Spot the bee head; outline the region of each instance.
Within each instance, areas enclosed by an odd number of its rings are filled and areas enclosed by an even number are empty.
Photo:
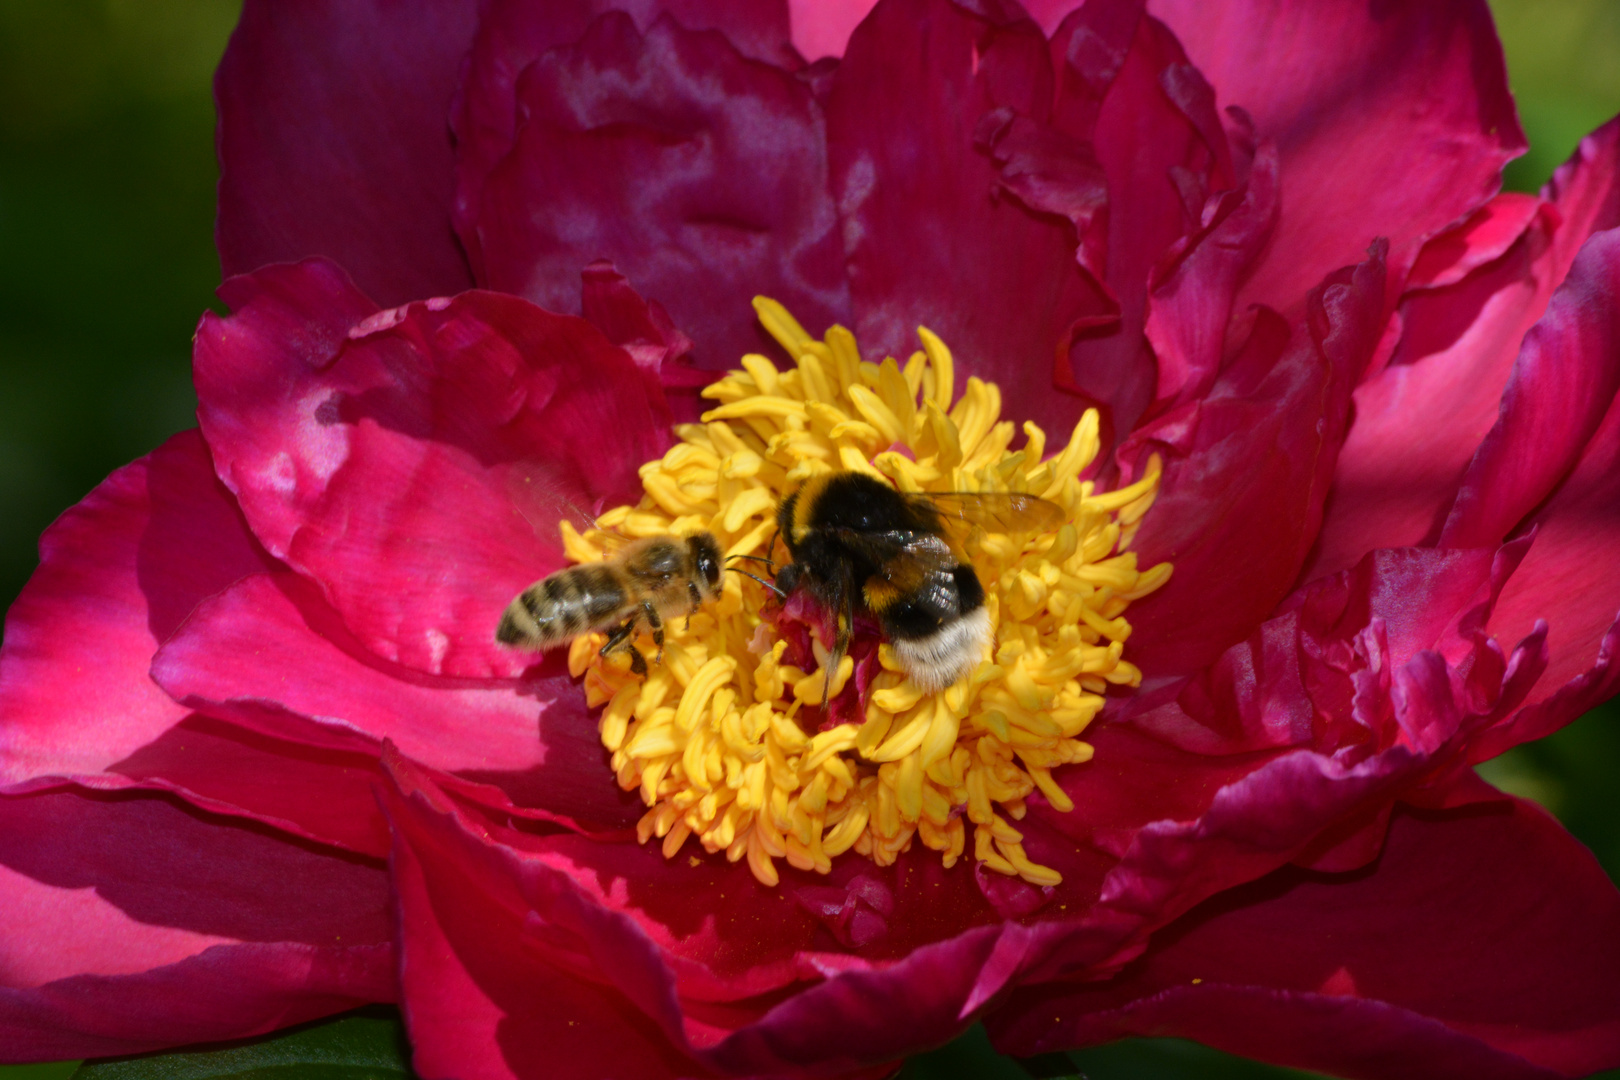
[[[690,538],[688,542],[695,566],[710,591],[717,590],[723,570],[722,554],[717,541],[711,533],[704,532]]]

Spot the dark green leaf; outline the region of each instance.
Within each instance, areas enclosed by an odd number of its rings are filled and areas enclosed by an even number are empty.
[[[909,1058],[895,1080],[1030,1080],[1030,1074],[1013,1059],[999,1054],[991,1045],[982,1025],[975,1025],[954,1041],[936,1050]]]
[[[1154,1080],[1308,1080],[1318,1074],[1259,1063],[1220,1052],[1189,1041],[1174,1039],[1129,1039],[1107,1045],[1071,1052],[1068,1056],[1089,1080],[1133,1080],[1150,1077]]]
[[[410,1080],[409,1051],[397,1010],[374,1006],[332,1019],[281,1031],[265,1039],[194,1048],[175,1052],[87,1062],[73,1075],[73,1080]]]
[[[20,1065],[0,1065],[0,1080],[69,1080],[80,1063],[76,1061]]]

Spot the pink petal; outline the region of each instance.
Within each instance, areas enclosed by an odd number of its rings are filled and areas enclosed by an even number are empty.
[[[1158,20],[1140,15],[1140,3],[1110,3],[1093,15],[1090,4],[1067,20],[1052,44],[1065,63],[1055,123],[1076,137],[1091,140],[1107,181],[1107,285],[1119,304],[1119,324],[1079,333],[1067,356],[1077,384],[1093,398],[1109,404],[1111,429],[1120,439],[1134,427],[1154,396],[1154,359],[1142,334],[1153,273],[1203,212],[1210,193],[1235,187],[1231,154],[1215,108],[1214,95],[1174,37]],[[1263,243],[1275,209],[1269,205],[1253,208],[1236,223],[1238,235],[1223,238],[1236,247],[1233,279]],[[1088,99],[1108,73],[1114,54],[1110,47],[1099,52],[1109,60],[1098,68],[1099,43],[1134,20],[1135,28],[1117,70],[1105,84],[1092,127]],[[1264,199],[1274,198],[1274,175],[1256,192]],[[1067,100],[1079,87],[1084,86],[1079,102]],[[1229,304],[1235,279],[1223,290]],[[1225,333],[1224,317],[1215,334]]]
[[[1380,859],[1372,871],[1335,876],[1288,869],[1212,900],[1158,935],[1142,960],[1112,982],[1022,989],[991,1022],[993,1038],[1006,1051],[1025,1054],[1137,1034],[1186,1036],[1231,1052],[1354,1078],[1570,1077],[1620,1064],[1620,1003],[1613,974],[1620,965],[1620,897],[1589,853],[1538,808],[1516,801],[1443,812],[1399,811]]]
[[[1066,436],[1082,413],[1080,397],[1053,391],[1054,349],[1077,319],[1106,311],[1109,306],[1075,262],[1075,239],[1065,219],[1034,213],[1015,200],[986,198],[1002,179],[997,163],[974,143],[989,140],[1013,113],[1044,120],[1054,86],[1046,42],[1028,21],[1004,23],[973,15],[946,0],[885,0],[857,30],[835,73],[826,106],[832,185],[842,221],[857,334],[869,355],[907,357],[916,347],[915,329],[920,323],[942,336],[957,357],[958,387],[968,374],[997,381],[1008,404],[1007,413]]]
[[[781,62],[790,38],[788,5],[779,0],[558,0],[542,7],[515,0],[493,0],[481,6],[477,30],[461,76],[460,90],[450,118],[456,140],[458,193],[475,190],[492,167],[509,151],[521,118],[514,87],[525,69],[550,50],[576,44],[599,16],[612,11],[629,13],[643,34],[665,14],[689,30],[718,30],[744,55],[771,63]],[[458,223],[466,206],[458,200]]]
[[[849,317],[842,244],[829,191],[823,129],[809,87],[784,70],[751,61],[720,34],[689,30],[667,17],[639,29],[627,14],[606,15],[590,24],[575,43],[546,52],[522,49],[529,40],[550,42],[556,30],[549,7],[498,5],[491,20],[511,26],[500,40],[483,40],[474,54],[458,128],[469,133],[460,151],[457,226],[485,286],[524,296],[553,311],[579,311],[577,273],[596,259],[610,259],[638,291],[663,303],[696,344],[696,362],[708,371],[734,367],[739,356],[769,347],[748,306],[754,294],[774,296],[814,330]]]
[[[275,565],[253,539],[229,495],[215,478],[205,445],[196,432],[185,432],[141,460],[113,474],[48,530],[41,542],[41,565],[8,614],[0,667],[0,783],[12,785],[37,777],[96,776],[170,729],[188,715],[151,682],[147,670],[155,650],[201,600],[243,576]]]
[[[1226,647],[1244,638],[1288,592],[1315,538],[1322,507],[1347,422],[1351,387],[1373,354],[1380,329],[1384,276],[1379,251],[1367,263],[1332,276],[1313,296],[1308,317],[1290,330],[1270,311],[1257,315],[1241,352],[1202,400],[1166,414],[1137,431],[1117,455],[1140,471],[1150,448],[1166,457],[1161,493],[1133,544],[1143,566],[1169,559],[1177,568],[1167,587],[1132,606],[1132,660],[1158,678],[1193,672],[1213,661]]]
[[[1407,281],[1408,290],[1442,287],[1460,282],[1473,271],[1499,258],[1516,242],[1537,215],[1542,201],[1532,196],[1514,192],[1502,192],[1459,224],[1431,239],[1421,250]]]
[[[7,929],[0,945],[0,1057],[11,1062],[132,1053],[184,1043],[239,1038],[395,995],[387,879],[382,867],[192,810],[164,797],[99,795],[64,789],[0,798],[0,904]]]
[[[249,0],[216,78],[221,173],[217,238],[226,277],[267,265],[322,254],[347,266],[366,293],[388,304],[460,291],[472,283],[449,222],[454,160],[448,120],[459,65],[472,40],[478,6],[467,0],[445,0],[413,8],[409,18],[374,0],[288,4]]]
[[[302,744],[284,730],[282,739],[202,713],[191,713],[121,760],[107,766],[107,775],[78,778],[80,783],[108,788],[122,781],[137,787],[162,789],[177,794],[191,804],[216,813],[249,818],[292,835],[376,858],[386,858],[389,841],[373,795],[376,776],[375,758],[347,748]]]
[[[1620,501],[1614,486],[1620,478],[1620,404],[1614,404],[1571,474],[1535,517],[1536,535],[1523,565],[1509,582],[1488,626],[1491,633],[1504,640],[1513,640],[1543,618],[1549,625],[1548,641],[1552,659],[1531,700],[1541,701],[1593,666],[1608,667],[1599,649],[1620,611],[1620,581],[1612,568]]]
[[[875,0],[790,0],[793,30],[793,44],[806,59],[813,60],[828,56],[841,57],[855,27],[875,5]],[[1064,17],[1080,5],[1078,0],[1031,0],[1021,5],[1048,36],[1052,35]]]
[[[274,736],[310,744],[365,769],[354,824],[380,829],[369,793],[382,740],[389,739],[419,763],[502,789],[519,805],[543,807],[551,818],[578,819],[599,829],[626,828],[640,815],[632,799],[616,787],[577,684],[548,663],[546,676],[499,682],[437,681],[375,659],[354,639],[308,581],[285,573],[252,577],[206,603],[160,651],[153,665],[154,678],[176,699]],[[321,795],[291,813],[316,835],[331,835],[324,819],[345,802]]]
[[[1304,576],[1308,579],[1345,568],[1373,548],[1416,544],[1435,538],[1469,460],[1497,418],[1500,397],[1524,333],[1540,315],[1557,281],[1547,218],[1543,216],[1500,260],[1474,272],[1460,283],[1410,295],[1400,308],[1404,331],[1393,361],[1379,374],[1355,388],[1355,419],[1341,454],[1318,545]]]
[[[1620,225],[1620,116],[1602,126],[1583,139],[1570,159],[1555,172],[1542,194],[1543,198],[1557,205],[1565,225],[1560,231],[1560,265],[1567,267],[1592,233]]]
[[[1620,342],[1620,230],[1594,234],[1581,250],[1570,275],[1526,341],[1504,399],[1501,418],[1473,460],[1446,527],[1445,538],[1485,535],[1518,527],[1521,517],[1532,511],[1536,537],[1523,567],[1512,579],[1491,622],[1491,631],[1508,641],[1544,617],[1548,622],[1552,661],[1534,696],[1539,701],[1592,665],[1599,643],[1620,609],[1620,580],[1610,569],[1616,502],[1614,487],[1620,448],[1620,371],[1612,361]]]
[[[336,328],[357,313],[357,296],[330,264],[312,263],[273,268],[230,282],[222,293],[240,312],[226,319],[206,315],[197,335],[196,367],[201,419],[221,476],[236,494],[257,536],[289,564],[316,579],[349,628],[377,655],[421,671],[476,677],[516,675],[530,659],[496,644],[493,629],[512,596],[562,562],[554,523],[566,515],[583,524],[592,512],[639,495],[638,465],[660,454],[669,440],[668,413],[654,378],[582,320],[544,312],[519,299],[478,292],[379,313],[334,340]]]
[[[1059,857],[1059,838],[1116,854],[1088,921],[1110,912],[1136,928],[1134,941],[1210,896],[1290,862],[1352,870],[1376,858],[1393,798],[1447,806],[1471,798],[1456,781],[1475,738],[1518,708],[1545,660],[1537,637],[1509,657],[1474,635],[1520,553],[1416,551],[1377,553],[1350,574],[1316,584],[1203,677],[1186,685],[1175,702],[1087,732],[1097,756],[1084,767],[1062,770],[1060,781],[1080,811],[1055,814],[1038,801],[1019,826],[1033,858],[1046,863]],[[1035,972],[1073,971],[1100,963],[1091,942],[1074,943],[1048,933]]]
[[[1497,191],[1502,164],[1526,148],[1506,85],[1501,50],[1483,0],[1425,0],[1374,10],[1360,0],[1248,0],[1218,5],[1195,0],[1152,0],[1152,8],[1180,38],[1196,67],[1214,84],[1220,104],[1240,106],[1254,118],[1257,136],[1274,140],[1280,150],[1283,199],[1278,230],[1265,259],[1239,297],[1239,309],[1255,301],[1286,311],[1297,309],[1309,284],[1338,265],[1356,260],[1376,236],[1390,239],[1389,288],[1397,294],[1425,239],[1482,205]]]
[[[1372,551],[1351,571],[1318,581],[1285,601],[1282,611],[1259,626],[1247,640],[1227,650],[1216,662],[1180,688],[1175,701],[1151,707],[1145,699],[1130,703],[1131,723],[1177,745],[1200,753],[1222,755],[1296,746],[1335,747],[1341,735],[1325,730],[1352,717],[1352,687],[1346,682],[1336,689],[1322,682],[1321,664],[1342,668],[1348,663],[1358,635],[1378,619],[1385,642],[1385,656],[1391,664],[1403,664],[1425,649],[1451,647],[1450,635],[1493,586],[1493,572],[1507,578],[1492,549],[1444,550],[1414,548]]]
[[[808,1031],[809,1024],[789,1024],[739,1050],[702,1054],[693,1043],[712,1039],[728,1010],[693,1001],[694,1015],[683,1016],[670,973],[654,947],[625,917],[602,907],[555,868],[477,836],[421,775],[397,760],[391,766],[398,785],[385,798],[396,837],[395,864],[401,901],[404,1006],[420,1070],[425,1077],[601,1076],[604,1069],[616,1075],[657,1077],[711,1075],[696,1059],[721,1057],[728,1073],[759,1069],[798,1072],[828,1054],[846,1058],[850,1050],[822,1040],[800,1052],[782,1040]],[[857,1069],[854,1076],[884,1075],[887,1069]]]
[[[338,750],[316,750],[242,730],[177,704],[152,682],[148,670],[160,641],[168,637],[200,601],[239,578],[277,566],[252,538],[232,500],[214,474],[206,447],[196,432],[188,432],[113,476],[57,523],[44,539],[44,563],[12,611],[0,667],[0,708],[9,720],[0,731],[0,782],[36,786],[45,777],[68,777],[102,790],[131,786],[163,788],[217,813],[251,817],[302,836],[381,856],[387,849],[371,790],[374,764]]]
[[[1210,201],[1210,217],[1153,275],[1144,330],[1158,362],[1154,409],[1172,408],[1205,397],[1220,371],[1236,292],[1243,276],[1272,234],[1278,210],[1275,149],[1267,145],[1257,153],[1247,183]]]
[[[841,56],[855,27],[874,6],[875,0],[790,0],[793,45],[808,60]]]
[[[1620,281],[1620,229],[1595,234],[1581,249],[1568,276],[1555,292],[1542,319],[1528,333],[1502,398],[1501,417],[1474,455],[1440,537],[1442,544],[1464,546],[1495,542],[1506,535],[1558,485],[1578,461],[1620,388]]]
[[[1616,695],[1620,686],[1620,619],[1604,634],[1593,665],[1550,693],[1544,689],[1538,692],[1536,701],[1484,733],[1470,748],[1470,761],[1476,763],[1487,760],[1519,744],[1550,735]]]
[[[687,1076],[695,1072],[651,1021],[612,987],[574,975],[580,958],[551,956],[544,940],[535,940],[521,878],[500,872],[504,858],[500,849],[482,847],[459,829],[431,794],[391,790],[387,800],[396,838],[393,865],[400,906],[401,978],[405,1014],[414,1050],[414,1069],[427,1080],[446,1078],[598,1077],[606,1073],[649,1078]]]
[[[1471,457],[1498,418],[1501,397],[1526,333],[1543,315],[1554,290],[1566,277],[1579,249],[1594,230],[1620,225],[1620,189],[1615,186],[1615,165],[1620,162],[1620,123],[1612,122],[1587,139],[1544,192],[1549,202],[1505,253],[1491,262],[1478,261],[1491,253],[1519,212],[1501,196],[1462,226],[1438,237],[1425,252],[1413,281],[1438,273],[1434,287],[1408,296],[1401,308],[1402,337],[1390,366],[1356,389],[1356,421],[1345,444],[1324,520],[1321,541],[1304,576],[1308,578],[1349,566],[1370,548],[1422,542],[1437,537]],[[1465,267],[1469,272],[1454,284],[1444,284]]]

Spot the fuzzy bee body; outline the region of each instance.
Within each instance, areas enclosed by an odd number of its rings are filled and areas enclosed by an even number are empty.
[[[780,506],[777,523],[792,560],[777,574],[776,586],[785,593],[803,586],[834,615],[836,632],[831,668],[847,649],[854,606],[865,606],[876,618],[908,675],[924,691],[945,689],[972,670],[991,641],[992,629],[979,577],[948,538],[950,524],[992,520],[1007,528],[1045,529],[1061,522],[1062,510],[1054,504],[1028,495],[951,493],[904,494],[861,472],[834,472],[809,479]]]
[[[691,614],[719,591],[723,573],[722,555],[713,534],[703,533],[684,539],[663,535],[633,541],[608,560],[569,567],[534,583],[517,596],[504,612],[495,636],[502,644],[543,651],[589,632],[615,628],[602,651],[603,656],[621,648],[630,650],[632,669],[645,675],[645,660],[631,642],[631,636],[643,622],[651,629],[655,644],[662,650],[664,618]]]

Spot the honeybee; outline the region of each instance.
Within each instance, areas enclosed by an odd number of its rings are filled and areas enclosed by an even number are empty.
[[[643,677],[648,673],[645,659],[632,642],[632,634],[645,621],[662,656],[664,618],[685,613],[688,618],[720,591],[724,568],[720,546],[713,535],[705,531],[686,539],[666,535],[634,540],[603,562],[582,564],[560,570],[526,588],[507,607],[495,635],[502,644],[542,651],[591,631],[615,627],[599,654],[606,656],[621,648],[629,650],[632,670]]]
[[[949,537],[950,526],[993,523],[1005,532],[1052,530],[1063,522],[1062,507],[1035,496],[1012,493],[901,493],[864,472],[835,472],[811,478],[781,504],[776,523],[792,560],[776,573],[775,586],[784,595],[801,586],[834,615],[836,635],[827,669],[833,672],[849,646],[853,610],[859,603],[875,616],[909,678],[926,692],[941,691],[972,671],[993,636],[981,581]]]

